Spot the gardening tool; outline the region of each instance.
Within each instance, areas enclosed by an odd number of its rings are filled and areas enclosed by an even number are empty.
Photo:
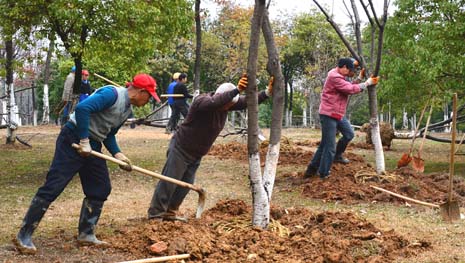
[[[413,135],[409,151],[408,153],[404,153],[398,161],[397,164],[397,168],[404,167],[408,165],[411,162],[412,158],[412,153],[415,140],[416,139],[418,130],[425,111],[427,107],[427,104],[426,104],[423,109],[422,111]]]
[[[414,203],[430,207],[435,208],[440,208],[440,205],[435,204],[422,201],[418,200],[408,197],[398,194],[382,188],[370,185],[372,186],[369,186],[375,189],[397,197],[411,202]]]
[[[433,109],[432,104],[430,107],[429,113],[426,124],[422,140],[419,148],[417,154],[417,156],[413,156],[412,163],[412,168],[418,172],[424,173],[424,161],[421,157],[421,153],[426,137],[427,131],[428,133],[428,128],[430,121]]]
[[[206,197],[206,192],[202,187],[191,184],[172,178],[162,175],[134,165],[132,165],[132,169],[141,173],[147,175],[178,185],[182,187],[188,188],[195,191],[199,194],[198,201],[198,205],[196,213],[196,218],[200,218],[202,213],[204,209]],[[115,158],[95,151],[91,150],[90,154],[97,157],[113,162],[119,165],[126,165],[128,164]],[[79,150],[80,146],[77,144],[73,143],[72,147]]]
[[[460,219],[460,209],[457,201],[452,199],[453,183],[454,167],[454,163],[456,136],[457,111],[457,93],[454,93],[453,98],[453,114],[451,131],[452,133],[450,154],[449,175],[449,179],[448,198],[447,202],[440,205],[441,214],[444,220],[448,221],[452,221]]]
[[[178,255],[166,256],[150,258],[135,260],[119,262],[120,263],[144,263],[163,262],[175,260],[186,259],[190,257],[190,254],[182,254]]]

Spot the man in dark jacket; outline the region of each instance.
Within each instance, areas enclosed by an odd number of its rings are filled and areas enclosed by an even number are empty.
[[[177,131],[178,123],[181,113],[184,118],[186,118],[188,112],[189,106],[187,102],[187,98],[193,98],[193,96],[188,93],[186,84],[187,80],[187,76],[185,73],[181,73],[178,78],[177,84],[173,87],[173,94],[182,94],[182,97],[173,97],[172,111],[173,111],[169,121],[168,125],[171,129],[171,131]]]
[[[210,148],[223,128],[227,119],[228,111],[242,110],[246,109],[247,105],[245,96],[239,96],[240,92],[246,89],[247,85],[247,76],[242,76],[237,87],[231,83],[225,83],[219,86],[216,92],[197,96],[190,108],[186,118],[172,138],[167,153],[167,160],[163,169],[162,174],[169,177],[193,184],[195,179],[195,174],[200,164],[202,157],[207,154]],[[171,183],[160,180],[157,185],[148,210],[148,219],[171,220],[186,220],[175,215],[189,190]],[[258,96],[258,103],[262,102],[271,95],[272,82],[265,91],[260,92]]]

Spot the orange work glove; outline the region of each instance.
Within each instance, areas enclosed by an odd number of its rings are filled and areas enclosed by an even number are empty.
[[[269,80],[269,82],[267,88],[265,92],[268,97],[272,96],[273,90],[273,88],[274,76],[271,76]]]
[[[237,88],[239,91],[240,92],[244,91],[247,88],[248,84],[247,74],[245,73],[244,73],[238,83]]]
[[[365,84],[367,87],[373,85],[377,85],[380,78],[379,76],[375,77],[372,75],[365,83]]]

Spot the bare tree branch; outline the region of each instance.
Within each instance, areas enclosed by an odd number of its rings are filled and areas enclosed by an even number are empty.
[[[339,27],[333,20],[326,11],[318,2],[317,0],[313,0],[314,4],[315,3],[325,16],[327,20],[330,24],[335,30],[338,35],[343,42],[346,47],[354,58],[358,61],[361,61],[360,57],[358,54],[349,42],[345,37]]]
[[[355,19],[354,29],[356,38],[357,47],[358,53],[361,59],[362,60],[358,60],[363,64],[362,65],[366,63],[362,63],[364,61],[363,55],[362,44],[361,34],[360,25],[360,17],[358,13],[357,6],[356,8],[355,0],[350,0],[353,12]]]

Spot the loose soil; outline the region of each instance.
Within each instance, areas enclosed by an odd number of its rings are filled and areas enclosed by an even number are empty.
[[[330,212],[315,214],[306,209],[300,208],[292,208],[286,209],[274,207],[271,213],[273,218],[269,231],[251,227],[251,208],[240,200],[224,200],[218,202],[216,206],[205,212],[200,220],[191,220],[187,223],[177,222],[161,222],[150,220],[140,220],[132,223],[118,233],[107,238],[113,245],[112,250],[128,252],[135,258],[141,258],[190,253],[189,262],[324,262],[388,262],[399,256],[407,257],[422,251],[430,246],[429,242],[422,241],[410,242],[393,231],[383,231],[377,228],[370,223],[350,213]],[[153,244],[162,244],[167,249],[159,253],[153,253],[149,247]]]
[[[418,200],[439,204],[446,201],[448,188],[448,174],[440,173],[423,174],[415,171],[409,167],[405,167],[388,172],[383,176],[377,176],[375,169],[360,156],[349,151],[357,146],[366,149],[366,144],[360,143],[348,146],[348,151],[345,155],[351,162],[347,165],[336,163],[332,165],[330,178],[323,180],[317,177],[303,179],[304,168],[300,171],[286,172],[276,176],[276,185],[282,185],[284,192],[287,188],[291,190],[301,186],[301,194],[306,197],[326,201],[337,201],[347,204],[375,202],[384,202],[405,204],[404,200],[376,190],[370,187],[371,184]],[[302,165],[306,166],[313,157],[314,152],[310,148],[319,145],[316,141],[293,142],[284,137],[281,141],[279,161],[278,165],[282,166],[289,165]],[[209,153],[221,159],[231,158],[247,162],[247,145],[234,142],[214,145]],[[465,181],[457,176],[454,180],[454,199],[459,201],[462,207],[465,203]],[[260,147],[261,164],[264,164],[268,143],[264,142]]]

